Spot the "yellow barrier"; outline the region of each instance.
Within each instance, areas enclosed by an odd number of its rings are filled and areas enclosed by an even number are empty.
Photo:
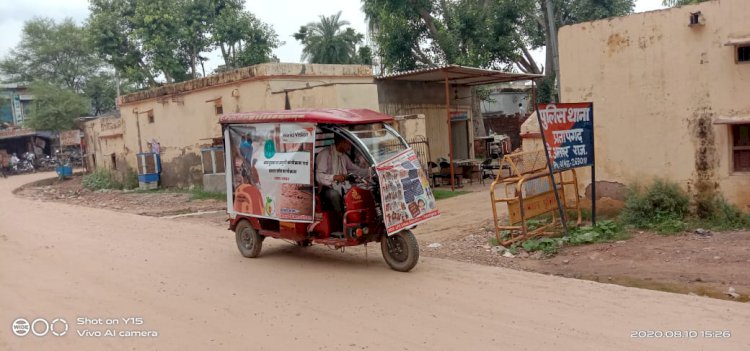
[[[555,234],[551,229],[560,224],[558,208],[553,189],[545,155],[543,150],[537,150],[506,155],[500,162],[500,169],[495,180],[491,185],[490,190],[496,238],[500,244],[505,246],[534,237]],[[574,210],[577,215],[577,224],[581,224],[581,212],[579,200],[578,184],[576,172],[572,170],[554,173],[555,181],[563,208],[567,210]],[[527,220],[548,213],[552,214],[552,222],[529,231]],[[497,203],[503,203],[507,204],[508,214],[507,225],[501,225],[497,210]],[[566,197],[566,189],[572,187],[573,198]],[[498,197],[496,189],[500,185],[503,190],[503,197]]]

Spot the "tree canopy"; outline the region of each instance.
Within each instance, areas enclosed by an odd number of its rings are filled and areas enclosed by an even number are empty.
[[[541,73],[542,69],[531,56],[531,50],[548,45],[549,22],[547,18],[546,2],[552,3],[555,28],[563,25],[631,13],[634,6],[634,0],[459,0],[453,1],[431,0],[362,0],[363,8],[374,34],[373,38],[377,44],[376,54],[380,56],[385,69],[402,70],[450,63],[509,70],[517,69],[528,73]],[[551,66],[551,60],[547,60],[546,66]]]
[[[340,64],[371,63],[371,50],[367,47],[358,47],[364,38],[363,34],[357,32],[350,27],[343,28],[351,24],[347,21],[340,19],[342,12],[330,16],[319,16],[319,22],[312,22],[300,27],[299,31],[294,34],[294,38],[303,44],[302,59],[311,63],[334,64]]]
[[[26,122],[26,126],[34,129],[47,130],[58,132],[65,130],[72,129],[77,118],[86,115],[89,111],[89,103],[86,97],[77,94],[71,90],[47,82],[39,81],[35,81],[30,86],[30,91],[34,95],[35,99],[31,106],[31,112],[30,117]]]
[[[36,82],[30,86],[37,106],[44,106],[61,101],[51,91],[59,93],[63,96],[81,95],[82,99],[76,99],[75,107],[91,102],[91,106],[81,113],[74,109],[73,119],[85,114],[97,115],[115,109],[116,81],[111,69],[95,54],[85,28],[68,18],[58,22],[49,18],[34,18],[24,23],[21,40],[14,50],[0,61],[0,70],[6,82],[24,85]],[[49,113],[50,109],[45,107],[36,112],[43,116]],[[48,121],[43,118],[38,121]]]
[[[102,67],[102,62],[93,54],[87,38],[85,29],[68,17],[59,23],[49,18],[35,18],[24,23],[20,42],[7,56],[0,61],[0,70],[8,82],[25,83],[40,79],[79,92],[83,90],[88,77],[96,73]]]
[[[260,21],[251,13],[244,10],[244,0],[89,0],[91,13],[88,20],[89,32],[98,53],[126,77],[144,86],[157,86],[157,78],[163,76],[167,83],[199,77],[198,68],[200,64],[203,75],[203,62],[207,60],[205,54],[216,48],[221,49],[225,69],[234,68],[273,60],[272,50],[281,44],[272,27]]]

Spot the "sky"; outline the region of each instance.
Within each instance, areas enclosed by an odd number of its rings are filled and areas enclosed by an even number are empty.
[[[272,25],[279,36],[279,39],[286,43],[273,52],[283,62],[300,62],[302,47],[292,36],[300,26],[317,20],[320,15],[331,15],[342,10],[342,19],[349,21],[354,29],[361,33],[366,33],[365,15],[361,11],[361,2],[356,0],[252,0],[246,2],[246,8],[263,21]],[[35,17],[49,17],[60,20],[69,17],[82,24],[88,16],[88,0],[0,0],[0,57],[4,57],[20,40],[24,22]],[[636,12],[648,11],[663,8],[660,0],[636,0]],[[212,53],[206,65],[207,72],[222,63],[219,53]],[[541,58],[543,54],[535,53]]]

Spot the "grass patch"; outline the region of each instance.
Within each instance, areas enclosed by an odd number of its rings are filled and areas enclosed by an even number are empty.
[[[555,238],[548,238],[530,239],[523,242],[522,246],[527,252],[541,251],[547,255],[555,255],[564,245],[580,245],[604,242],[609,242],[628,239],[630,235],[619,222],[608,220],[601,220],[594,226],[580,227],[570,226],[567,235]]]
[[[714,198],[703,202],[699,201],[697,205],[697,212],[698,218],[702,219],[701,223],[690,223],[696,227],[701,225],[714,230],[724,230],[745,229],[750,228],[750,214],[743,213],[738,207],[728,202],[721,196],[715,196]]]
[[[667,234],[683,231],[688,228],[684,220],[690,213],[690,199],[687,193],[677,184],[658,179],[650,186],[644,188],[637,184],[629,188],[621,218],[624,223],[639,228],[653,230],[659,233]]]
[[[130,170],[129,170],[125,173],[124,178],[122,185],[123,189],[130,190],[135,189],[139,187],[139,183],[137,175],[134,171]]]
[[[467,191],[452,191],[440,189],[433,189],[433,194],[436,200],[446,199],[449,198],[461,195],[468,193]]]
[[[699,198],[691,209],[690,199],[687,193],[676,184],[661,180],[657,180],[651,186],[644,188],[637,185],[630,188],[621,217],[623,223],[641,229],[653,230],[661,234],[674,234],[697,228],[706,228],[715,230],[750,229],[750,214],[746,214],[734,205],[727,202],[719,193]]]
[[[553,255],[557,253],[562,247],[564,242],[564,238],[542,238],[538,239],[530,239],[523,242],[521,246],[528,252],[541,251],[547,255]]]
[[[98,169],[93,172],[89,174],[83,176],[82,185],[87,189],[95,191],[105,189],[122,189],[122,184],[117,181],[114,176],[113,173],[105,169]]]
[[[608,220],[600,220],[594,226],[578,227],[580,228],[570,227],[568,235],[563,238],[566,244],[577,245],[606,242],[629,239],[630,235],[619,222]]]

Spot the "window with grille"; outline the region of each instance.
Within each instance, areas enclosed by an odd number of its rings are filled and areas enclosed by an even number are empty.
[[[737,62],[750,62],[750,46],[740,46],[738,47],[737,48]]]
[[[750,124],[740,124],[738,125],[732,125],[732,147],[733,169],[736,172],[750,172]]]

